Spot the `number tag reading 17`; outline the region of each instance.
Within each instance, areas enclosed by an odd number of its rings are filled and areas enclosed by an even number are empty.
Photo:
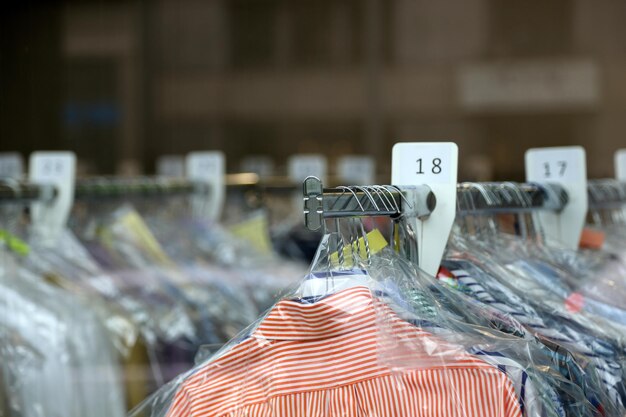
[[[527,155],[527,172],[531,181],[562,182],[573,182],[580,181],[581,174],[584,174],[578,149],[574,148],[538,148],[529,151]]]

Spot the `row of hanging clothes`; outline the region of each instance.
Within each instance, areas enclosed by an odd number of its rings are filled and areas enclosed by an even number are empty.
[[[256,184],[230,186],[226,206],[230,223],[218,223],[193,214],[194,198],[208,199],[211,192],[190,181],[149,177],[132,179],[102,178],[76,181],[74,201],[68,223],[54,239],[42,239],[31,223],[33,204],[47,204],[58,196],[53,188],[21,181],[0,180],[0,416],[42,417],[125,416],[130,409],[171,379],[193,367],[196,355],[209,355],[235,336],[275,302],[278,293],[306,271],[306,263],[297,259],[297,242],[282,245],[291,248],[291,259],[280,255],[272,248],[270,228],[278,228],[283,242],[290,218],[269,219],[264,208],[268,190],[260,191]],[[254,203],[241,206],[251,198]]]
[[[167,384],[131,413],[132,417],[339,416],[477,416],[522,417],[624,416],[626,412],[626,297],[626,184],[609,180],[588,182],[589,214],[580,249],[570,249],[546,236],[542,213],[560,211],[568,202],[567,190],[557,185],[502,183],[466,183],[457,185],[456,218],[441,265],[433,275],[419,269],[419,255],[429,242],[423,240],[414,219],[426,219],[440,204],[427,187],[351,186],[326,189],[317,178],[308,178],[304,185],[305,224],[312,230],[325,230],[309,272],[257,320],[214,354],[200,358],[196,366]]]

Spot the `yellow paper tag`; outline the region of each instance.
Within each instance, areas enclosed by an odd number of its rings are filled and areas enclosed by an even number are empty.
[[[272,251],[272,247],[269,234],[269,226],[266,216],[262,215],[256,215],[249,219],[229,227],[229,231],[235,236],[250,243],[255,249],[264,254],[270,254]]]
[[[0,229],[0,242],[4,243],[8,249],[17,254],[21,256],[26,256],[30,253],[30,248],[28,244],[22,240],[7,231],[3,229]]]
[[[358,247],[359,259],[367,259],[367,251],[365,245],[365,241],[362,237],[358,239],[358,245],[356,242],[352,244],[352,249],[351,251],[350,245],[346,246],[343,251],[344,255],[344,267],[352,267],[353,260],[352,253],[353,249],[356,253]],[[375,229],[367,233],[367,240],[369,245],[370,255],[371,257],[385,248],[389,244],[378,229]],[[339,266],[338,252],[331,253],[331,264],[334,266]]]
[[[160,262],[165,266],[171,266],[175,264],[167,255],[144,221],[136,211],[130,211],[122,216],[119,221],[126,229],[131,231],[137,239],[136,243],[137,243],[148,252],[148,253],[155,261]]]

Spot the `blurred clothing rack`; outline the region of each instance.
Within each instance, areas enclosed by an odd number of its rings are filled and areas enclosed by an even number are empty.
[[[45,201],[53,200],[57,196],[57,191],[54,186],[33,184],[23,181],[0,179],[0,203],[5,202],[9,202],[13,203],[20,202]]]
[[[500,182],[473,183],[469,182],[457,184],[457,213],[462,215],[469,214],[508,212],[539,210],[561,211],[568,202],[568,193],[562,186],[555,184],[543,184]]]
[[[191,181],[180,178],[158,177],[134,177],[130,178],[110,176],[77,179],[75,186],[75,199],[102,198],[111,198],[133,196],[158,196],[199,193],[205,193],[210,191],[208,185],[197,181]],[[51,185],[34,184],[27,181],[0,179],[0,201],[34,201],[54,199],[57,194],[55,187]],[[293,191],[297,190],[298,185],[290,182],[286,179],[279,177],[262,182],[256,174],[249,173],[227,174],[225,182],[228,189],[252,189],[264,191]]]
[[[303,184],[303,193],[305,224],[310,230],[318,230],[323,224],[324,219],[352,217],[373,217],[377,216],[398,217],[409,208],[419,219],[428,216],[436,207],[436,198],[428,186],[406,187],[398,187],[390,185],[380,185],[325,188],[320,180],[314,177],[308,177]],[[457,185],[457,203],[458,213],[462,215],[467,214],[538,210],[560,211],[568,203],[568,195],[563,187],[553,184],[548,185],[504,183],[462,183]],[[412,188],[416,194],[412,199],[406,195]]]
[[[601,210],[618,209],[624,207],[626,203],[626,183],[613,179],[601,179],[597,180],[589,180],[588,184],[589,210]]]

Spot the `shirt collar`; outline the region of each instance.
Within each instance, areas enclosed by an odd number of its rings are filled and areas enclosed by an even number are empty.
[[[376,321],[375,301],[370,290],[367,286],[355,286],[324,297],[313,303],[301,299],[297,300],[282,300],[275,305],[259,325],[253,335],[257,338],[279,340],[311,340],[335,337],[374,325]]]

